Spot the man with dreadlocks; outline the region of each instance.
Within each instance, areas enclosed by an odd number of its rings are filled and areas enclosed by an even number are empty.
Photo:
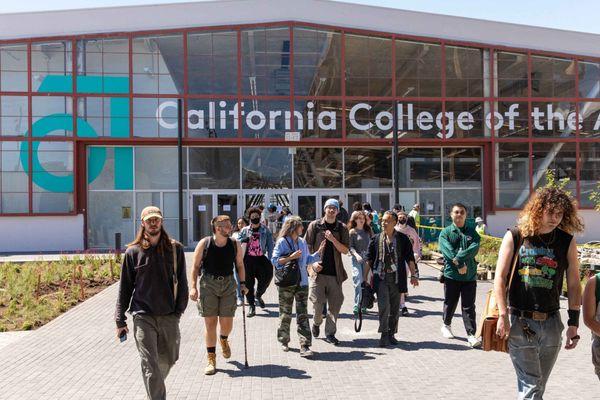
[[[147,394],[149,399],[166,399],[165,380],[171,368],[178,359],[180,343],[179,321],[188,304],[188,287],[184,252],[182,244],[170,239],[162,224],[163,216],[159,207],[150,206],[143,209],[141,213],[141,226],[134,241],[129,244],[123,259],[119,292],[115,313],[117,337],[123,338],[128,332],[125,313],[127,309],[133,316],[134,337],[141,359],[142,374]]]

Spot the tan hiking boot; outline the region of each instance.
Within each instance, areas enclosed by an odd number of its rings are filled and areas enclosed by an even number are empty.
[[[216,353],[208,353],[207,356],[207,365],[205,369],[205,375],[214,375],[216,372]]]
[[[229,359],[231,356],[231,349],[228,342],[228,339],[226,339],[220,338],[220,343],[222,350],[222,354],[225,359]]]

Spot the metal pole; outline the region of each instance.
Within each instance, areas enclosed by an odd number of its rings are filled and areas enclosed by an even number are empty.
[[[398,154],[399,150],[398,145],[398,118],[397,111],[398,105],[397,100],[394,100],[393,105],[393,157],[392,162],[393,176],[394,198],[394,204],[399,204],[399,171]]]
[[[183,118],[183,112],[182,99],[177,99],[178,119],[178,189],[178,200],[179,222],[179,241],[184,242],[184,227],[183,204],[183,148],[182,146],[183,130],[182,122]]]

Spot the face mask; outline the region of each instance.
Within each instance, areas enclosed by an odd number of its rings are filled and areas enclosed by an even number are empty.
[[[253,218],[250,220],[252,224],[258,224],[260,221],[260,217],[256,218]]]

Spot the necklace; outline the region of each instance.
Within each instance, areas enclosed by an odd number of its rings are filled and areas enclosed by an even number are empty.
[[[537,235],[539,239],[544,245],[547,248],[554,242],[556,230],[553,230],[552,232],[552,236],[548,242],[544,241],[541,236],[541,234],[539,234]]]

